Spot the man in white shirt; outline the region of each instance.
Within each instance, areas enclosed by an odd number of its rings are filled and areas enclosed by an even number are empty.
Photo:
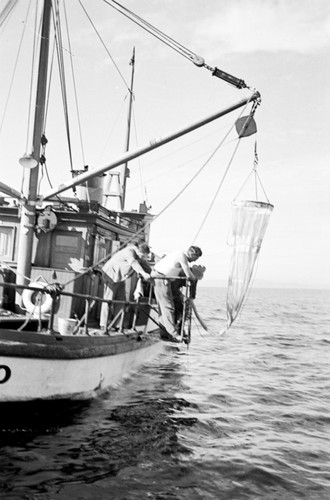
[[[201,248],[194,246],[190,246],[186,252],[182,251],[178,251],[168,254],[155,264],[152,274],[155,283],[154,288],[155,294],[158,304],[160,315],[160,322],[166,330],[170,340],[178,342],[182,339],[177,331],[175,319],[175,309],[171,284],[171,280],[176,279],[183,274],[186,277],[194,281],[197,279],[189,267],[189,263],[197,260],[202,254]]]

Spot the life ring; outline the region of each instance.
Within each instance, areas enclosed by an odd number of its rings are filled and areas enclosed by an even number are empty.
[[[50,294],[46,293],[42,293],[41,296],[42,303],[39,305],[36,300],[40,293],[35,290],[24,289],[22,296],[22,301],[25,307],[28,312],[38,314],[42,314],[49,313],[51,310],[53,300]],[[39,282],[31,282],[30,286],[35,288],[44,289],[46,285]]]

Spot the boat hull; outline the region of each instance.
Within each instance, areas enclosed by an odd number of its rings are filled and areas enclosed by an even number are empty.
[[[3,330],[0,334],[0,402],[16,402],[46,400],[87,400],[95,397],[115,386],[126,376],[135,371],[145,363],[160,354],[165,345],[161,340],[157,331],[144,337],[120,334],[111,336],[65,336]]]

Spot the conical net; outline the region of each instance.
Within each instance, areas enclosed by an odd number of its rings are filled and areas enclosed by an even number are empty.
[[[234,322],[243,304],[253,273],[254,268],[270,217],[272,211],[274,207],[268,203],[252,201],[235,201],[233,204],[233,217],[232,232],[230,237],[229,244],[233,246],[233,251],[231,259],[227,291],[227,319],[228,317],[227,329]]]

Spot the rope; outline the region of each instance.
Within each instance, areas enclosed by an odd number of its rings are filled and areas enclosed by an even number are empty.
[[[126,82],[125,79],[122,74],[114,60],[99,33],[95,26],[86,10],[81,1],[82,0],[78,0],[87,17],[96,33],[107,53],[115,67],[117,71],[129,92],[130,92],[130,90],[129,86]]]
[[[3,25],[11,13],[18,2],[18,0],[8,0],[7,4],[4,7],[0,13],[0,27]]]
[[[20,274],[20,273],[17,272],[16,267],[15,269],[13,268],[6,262],[1,259],[0,260],[1,264],[0,263],[0,268],[1,266],[7,268],[13,272],[16,275],[30,282],[32,281],[31,278]]]
[[[54,17],[55,40],[58,58],[59,70],[61,86],[63,103],[64,109],[64,116],[66,127],[66,131],[68,146],[70,163],[71,167],[71,173],[73,170],[73,161],[71,144],[70,131],[69,121],[68,116],[68,109],[65,78],[64,64],[63,53],[59,48],[63,46],[62,41],[60,25],[60,21],[59,4],[57,0],[56,5]]]
[[[107,4],[119,12],[153,36],[192,62],[199,67],[203,67],[212,72],[212,75],[217,77],[239,89],[248,88],[248,87],[243,80],[223,71],[216,67],[214,68],[205,63],[204,59],[175,40],[142,18],[114,0],[102,0]]]
[[[64,8],[66,27],[68,40],[70,59],[70,61],[72,77],[74,93],[76,109],[78,125],[80,141],[81,148],[82,154],[83,165],[85,165],[86,164],[85,159],[84,149],[82,137],[82,133],[80,116],[78,103],[77,90],[75,77],[75,73],[74,71],[72,54],[70,37],[68,23],[67,13],[66,9],[65,2],[63,4]]]
[[[164,43],[170,47],[177,52],[190,60],[199,60],[201,59],[198,55],[191,51],[175,40],[145,20],[122,5],[118,2],[114,0],[102,0],[107,4],[119,12],[156,38]]]
[[[252,169],[243,183],[235,197],[233,201],[235,201],[238,197],[246,185],[252,175],[254,175],[255,185],[256,200],[258,200],[258,182],[268,203],[270,203],[270,202],[267,195],[260,178],[257,171],[258,164],[259,162],[257,152],[257,142],[255,139],[254,154],[254,158],[253,167]]]
[[[255,175],[258,180],[260,185],[262,189],[266,199],[269,204],[270,202],[264,188],[260,178],[257,172],[258,171],[255,171]]]
[[[241,137],[239,137],[238,141],[234,149],[234,151],[231,157],[224,173],[221,179],[214,196],[208,209],[196,234],[195,238],[193,240],[192,244],[194,244],[200,233],[209,215],[218,195],[230,168],[239,146],[240,145]],[[255,103],[252,108],[249,116],[246,121],[247,122],[254,113],[256,108]],[[222,142],[223,142],[235,126],[235,123],[230,129],[226,135]],[[239,116],[241,116],[245,110],[247,106],[247,104],[241,112]],[[257,157],[256,152],[255,154],[255,160]],[[218,148],[219,149],[221,143]]]
[[[67,282],[63,284],[64,287],[77,280],[82,276],[91,272],[94,268],[99,266],[108,259],[134,240],[150,226],[152,222],[156,221],[160,217],[165,213],[168,208],[173,205],[178,198],[183,194],[192,183],[200,174],[205,168],[210,161],[223,144],[230,132],[234,128],[235,124],[230,127],[230,128],[220,143],[210,156],[202,165],[192,177],[186,184],[172,199],[153,219],[154,220],[148,222],[130,237],[125,244],[121,245],[114,253],[110,253],[105,256],[96,263],[91,266],[77,276],[73,278]],[[247,103],[241,112],[239,116],[243,113],[249,103]],[[228,171],[230,164],[227,168],[227,172]]]
[[[66,89],[66,83],[65,68],[63,54],[63,45],[61,31],[61,23],[59,5],[59,1],[56,0],[56,2],[53,13],[55,37],[55,43],[59,67],[60,80],[61,84],[65,123],[69,157],[71,172],[74,172],[73,162],[73,158],[68,108],[68,103]],[[74,67],[73,62],[70,36],[69,35],[67,11],[64,4],[64,12],[70,58],[71,69],[77,118],[83,163],[85,165],[85,156],[82,136],[82,132],[78,101]],[[81,1],[79,0],[81,6],[94,29],[101,41],[113,63],[123,80],[126,87],[128,87],[114,60],[106,47]]]
[[[30,86],[29,99],[28,114],[26,131],[26,151],[28,151],[28,145],[30,133],[30,129],[32,104],[33,98],[32,99],[33,93],[33,83],[34,77],[35,63],[37,47],[37,32],[39,37],[41,33],[41,22],[40,20],[39,30],[37,30],[37,7],[35,13],[34,24],[34,28],[33,33],[34,31],[33,45],[32,56],[31,69]],[[23,173],[21,184],[21,193],[23,193],[23,188],[25,181],[25,177],[26,173],[24,168]],[[25,25],[27,25],[27,20],[28,14],[30,9],[31,1],[30,2],[26,18]]]
[[[51,86],[50,83],[52,80],[52,76],[54,64],[55,52],[55,44],[53,44],[52,54],[51,61],[49,65],[49,79],[47,93],[45,104],[44,124],[44,132],[45,134],[45,130],[47,121],[49,105],[50,90]]]
[[[255,140],[254,153],[254,159],[253,164],[255,175],[255,186],[256,200],[258,200],[258,184],[257,180],[258,180],[256,173],[257,175],[257,169],[259,161],[257,151],[257,140]]]
[[[177,152],[191,147],[192,144],[196,144],[202,141],[206,138],[208,138],[212,135],[219,135],[219,130],[223,131],[222,130],[227,127],[222,127],[215,132],[213,132],[204,136],[170,152],[158,159],[145,164],[144,168],[150,167],[152,165],[173,155],[177,154]],[[164,176],[168,176],[171,172],[176,171],[181,168],[195,160],[197,160],[204,156],[212,150],[208,150],[204,152],[179,164],[175,165],[170,169],[168,169],[164,172],[156,175],[152,177],[147,178],[146,183],[148,184]],[[232,142],[236,142],[236,138],[229,141],[221,145],[228,145]],[[136,184],[130,187],[130,191],[132,191],[138,187]]]
[[[119,11],[159,39],[190,60],[199,59],[198,56],[179,43],[124,7],[114,0],[109,1],[104,0],[105,3]],[[60,20],[58,2],[57,0],[56,7],[55,24],[55,36],[60,72],[60,77],[62,89],[63,101],[65,109],[65,117],[71,167],[73,171],[71,144],[70,139],[67,102],[65,88],[65,79],[63,55],[59,48],[62,47],[60,30],[56,28],[60,27]],[[233,125],[220,143],[198,170],[181,190],[177,194],[152,220],[155,221],[181,196],[204,169],[211,160],[227,138],[234,126]],[[227,174],[239,144],[238,143],[213,200],[200,229],[199,228],[198,235],[215,200]],[[112,255],[108,254],[96,263],[62,286],[66,286],[102,263]],[[124,246],[131,242],[151,224],[150,221],[128,239],[126,243],[118,249],[116,253]],[[95,28],[80,0],[79,1],[80,4],[95,30]],[[107,51],[113,62],[114,62],[108,51]],[[204,66],[204,62],[200,65]]]
[[[33,84],[34,76],[35,62],[37,47],[37,35],[36,37],[37,31],[39,36],[41,36],[41,20],[40,23],[38,32],[37,30],[37,8],[35,12],[34,34],[34,38],[32,56],[32,62],[31,67],[32,67],[30,83],[30,93],[29,98],[28,117],[27,127],[26,146],[26,152],[28,149],[28,140],[30,133],[31,111],[33,99],[32,97],[33,93]]]
[[[194,239],[193,240],[192,244],[194,244],[202,229],[214,204],[221,188],[223,184],[233,160],[235,155],[236,155],[237,150],[240,143],[240,139],[238,139],[238,141],[235,147],[234,151],[232,155],[225,171],[222,177],[219,185],[212,200],[210,205],[202,222],[198,230]]]
[[[147,199],[148,199],[146,183],[144,177],[144,173],[141,164],[141,158],[139,157],[137,158],[139,171],[140,180],[140,184],[139,186],[141,190],[142,200],[143,198],[148,206],[148,202]],[[139,143],[137,131],[136,120],[134,108],[133,107],[132,114],[132,119],[134,127],[134,131],[135,141],[136,145],[139,146]]]
[[[129,94],[126,94],[121,103],[120,108],[118,108],[118,111],[113,121],[111,128],[104,143],[104,145],[99,155],[98,160],[99,164],[105,152],[109,142],[112,137],[114,130],[116,129],[119,118],[122,116],[125,102]]]
[[[24,36],[26,30],[28,14],[29,14],[31,4],[31,0],[30,1],[28,7],[26,16],[23,24],[23,28],[21,36],[13,71],[9,89],[5,105],[1,123],[0,128],[0,133],[1,133],[5,118],[10,98],[12,90],[14,80],[16,72]],[[0,27],[4,23],[13,8],[17,2],[17,0],[14,0],[14,5],[12,0],[7,3],[0,15]],[[3,16],[5,18],[2,20]],[[8,5],[11,3],[12,5]],[[11,9],[8,11],[6,10]]]

